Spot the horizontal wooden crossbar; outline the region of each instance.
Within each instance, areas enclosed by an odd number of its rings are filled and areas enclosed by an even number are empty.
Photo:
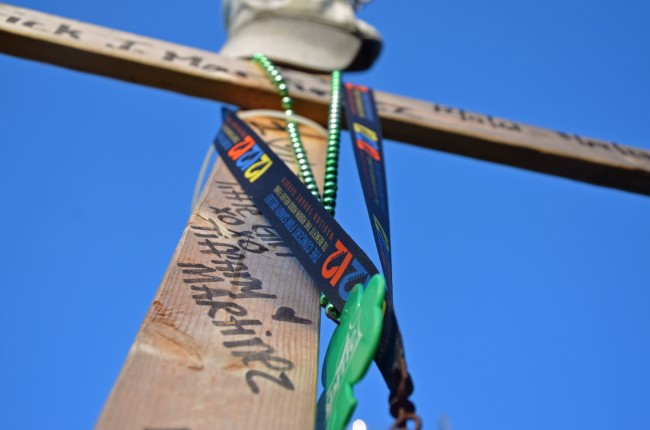
[[[249,62],[225,57],[214,53],[76,21],[0,3],[0,52],[20,57],[189,95],[238,105],[244,108],[277,108],[278,100],[274,89],[256,67]],[[650,195],[650,151],[585,137],[531,126],[503,119],[378,91],[376,96],[385,137],[423,147],[513,166],[631,192]],[[285,74],[298,112],[322,124],[326,123],[328,102],[329,80],[325,77],[287,70]]]

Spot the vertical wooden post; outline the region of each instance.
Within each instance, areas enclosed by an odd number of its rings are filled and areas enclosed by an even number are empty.
[[[313,428],[315,415],[320,308],[318,303],[319,293],[310,278],[239,186],[226,167],[218,159],[197,207],[193,212],[157,293],[126,360],[125,364],[98,421],[97,429],[263,429]],[[274,149],[289,166],[295,167],[283,120],[258,117],[246,120]],[[314,130],[301,126],[303,140],[317,178],[323,178],[325,147],[325,139]]]

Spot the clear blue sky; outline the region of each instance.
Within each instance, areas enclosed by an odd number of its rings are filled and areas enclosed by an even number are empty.
[[[429,428],[435,428],[439,416],[446,414],[454,430],[498,430],[650,429],[650,198],[389,142],[386,151],[394,255],[395,301],[416,388],[415,400]],[[0,265],[2,272],[0,415],[3,428],[82,429],[92,427],[115,380],[187,220],[193,186],[202,158],[218,127],[219,104],[0,55],[0,202]],[[537,125],[650,149],[650,26],[650,6],[642,0],[568,0],[524,1],[376,0],[361,15],[380,29],[386,40],[385,51],[374,69],[349,79],[383,90]],[[16,5],[209,50],[217,50],[225,38],[217,1],[160,2],[115,0],[111,2],[16,0]],[[365,212],[358,207],[361,195],[349,147],[342,152],[343,183],[336,216],[371,256],[376,256]],[[387,428],[386,391],[375,368],[358,389],[360,404],[357,414],[373,428]]]

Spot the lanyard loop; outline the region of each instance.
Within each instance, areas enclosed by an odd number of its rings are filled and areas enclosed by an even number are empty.
[[[324,209],[320,203],[263,140],[230,110],[225,109],[222,128],[214,143],[223,161],[244,190],[248,194],[295,255],[331,304],[338,309],[342,309],[347,297],[346,284],[352,281],[366,284],[374,274],[380,273],[372,262],[356,243]],[[401,367],[398,360],[403,359],[403,345],[395,317],[391,298],[387,296],[381,337],[375,360],[391,392],[391,399],[398,394],[400,381],[404,380],[401,372],[393,372]]]
[[[334,317],[342,310],[352,286],[358,284],[367,285],[378,271],[366,255],[333,218],[337,183],[330,178],[336,175],[338,156],[340,98],[341,82],[338,72],[332,75],[332,99],[328,135],[328,156],[325,185],[331,190],[320,197],[300,137],[294,117],[293,104],[281,74],[269,60],[261,54],[256,54],[254,58],[277,87],[287,121],[286,126],[302,178],[302,182],[290,171],[265,142],[231,111],[224,109],[223,128],[215,140],[215,146],[228,168],[270,223],[282,237],[325,296],[321,301]],[[381,131],[372,93],[367,87],[346,84],[344,92],[348,122],[369,216],[386,281],[383,318],[383,323],[378,326],[381,333],[374,358],[390,391],[389,401],[391,414],[397,419],[395,423],[401,425],[410,420],[421,421],[414,413],[415,407],[408,398],[413,390],[413,384],[406,368],[403,344],[395,315],[392,297],[392,269],[390,247],[390,234]]]

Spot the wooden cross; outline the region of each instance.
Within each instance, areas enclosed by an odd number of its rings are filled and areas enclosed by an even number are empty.
[[[297,428],[309,427],[314,415],[318,314],[317,295],[307,287],[289,295],[280,285],[310,284],[301,269],[276,246],[271,232],[261,227],[264,221],[248,209],[227,171],[217,166],[197,210],[191,219],[97,427],[104,428],[229,428],[281,428],[288,415]],[[277,98],[273,88],[253,65],[211,53],[6,5],[0,5],[0,51],[8,54],[195,96],[234,104],[247,108],[277,108]],[[534,127],[458,109],[380,92],[377,96],[386,138],[650,196],[650,151]],[[258,294],[275,295],[274,299],[262,298],[253,306],[220,308],[207,302],[223,303],[210,296],[210,278],[225,277],[225,273],[249,274],[249,287],[258,281],[265,287]],[[328,100],[328,80],[297,72],[285,72],[298,112],[318,122],[324,122]],[[254,231],[259,244],[275,254],[272,263],[254,260],[255,255],[267,260],[268,253],[239,247],[249,270],[224,270],[210,265],[215,258],[209,240],[231,234],[233,248],[244,231]],[[266,358],[272,365],[244,363],[245,356],[232,353],[245,350],[246,345],[267,351]],[[256,123],[261,133],[278,133],[277,123]],[[247,337],[229,338],[228,330],[254,333]],[[288,279],[272,279],[279,271]],[[226,233],[229,224],[236,233]],[[228,317],[235,316],[239,325]]]

